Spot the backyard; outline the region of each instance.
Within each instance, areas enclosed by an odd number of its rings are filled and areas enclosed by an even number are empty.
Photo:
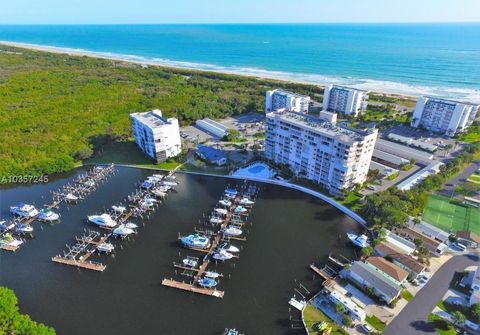
[[[480,222],[478,218],[480,215],[480,208],[471,207],[460,204],[452,203],[449,198],[437,195],[432,195],[429,199],[425,210],[423,216],[424,221],[448,232],[454,232],[464,230],[472,231],[477,234],[480,234]]]

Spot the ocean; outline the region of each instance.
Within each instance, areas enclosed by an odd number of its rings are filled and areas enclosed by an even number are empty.
[[[321,84],[334,83],[381,92],[415,95],[430,94],[480,103],[480,23],[466,24],[271,24],[174,25],[50,25],[28,26],[18,25],[0,26],[0,40],[71,49],[77,51],[165,65],[243,74]]]

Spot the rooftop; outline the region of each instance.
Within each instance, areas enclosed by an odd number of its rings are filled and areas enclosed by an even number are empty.
[[[360,277],[378,290],[389,296],[392,299],[397,296],[402,289],[401,287],[369,267],[368,265],[359,261],[355,261],[350,269],[351,272],[354,273]]]
[[[331,84],[332,88],[336,88],[350,91],[367,92],[369,91],[354,88],[338,85],[332,85]]]
[[[419,262],[412,257],[398,252],[393,248],[391,248],[388,244],[384,243],[380,243],[380,244],[374,248],[382,253],[389,256],[396,261],[412,271],[418,274],[422,272],[426,266]]]
[[[344,137],[358,141],[362,141],[363,137],[374,133],[377,129],[371,128],[364,130],[355,129],[333,124],[325,120],[308,115],[284,110],[279,110],[266,114],[268,115],[275,116],[291,124],[295,124],[299,126],[305,127],[315,132],[321,132],[333,137],[336,136]]]
[[[198,145],[197,150],[197,152],[203,156],[207,159],[213,162],[222,159],[227,158],[227,157],[226,153],[222,150],[218,149],[208,146],[202,145]]]
[[[276,89],[272,91],[280,94],[289,95],[299,98],[310,98],[309,96],[300,94],[286,90],[280,89]]]
[[[162,114],[161,110],[157,109],[146,112],[140,113],[135,113],[129,114],[135,119],[153,129],[159,127],[160,127],[166,124],[170,124],[171,122],[167,119],[162,116]]]
[[[478,108],[478,105],[472,103],[459,101],[455,100],[446,99],[432,96],[423,96],[423,98],[424,98],[435,101],[436,102],[440,102],[448,104],[462,104],[472,106],[477,106]]]
[[[398,266],[390,262],[382,257],[372,256],[368,258],[367,257],[366,262],[372,265],[381,271],[387,274],[392,278],[400,282],[404,281],[408,276],[408,272],[404,270]]]

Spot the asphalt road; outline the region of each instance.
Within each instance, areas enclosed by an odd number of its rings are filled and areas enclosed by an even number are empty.
[[[406,335],[435,334],[435,330],[428,324],[428,316],[447,291],[451,281],[455,272],[461,272],[467,267],[479,264],[480,259],[478,254],[469,254],[465,255],[455,256],[443,265],[419,292],[411,302],[409,302],[396,318],[391,322],[384,332],[385,335]]]
[[[451,196],[455,188],[459,183],[463,182],[478,169],[480,168],[480,161],[474,161],[473,163],[464,169],[461,173],[447,181],[444,187],[441,192],[445,194],[446,195]]]

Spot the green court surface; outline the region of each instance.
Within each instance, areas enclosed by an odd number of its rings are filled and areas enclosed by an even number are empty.
[[[429,199],[422,220],[448,232],[455,232],[461,230],[466,230],[471,231],[477,234],[480,234],[480,208],[477,208],[451,203],[449,198],[437,195],[432,195]]]

